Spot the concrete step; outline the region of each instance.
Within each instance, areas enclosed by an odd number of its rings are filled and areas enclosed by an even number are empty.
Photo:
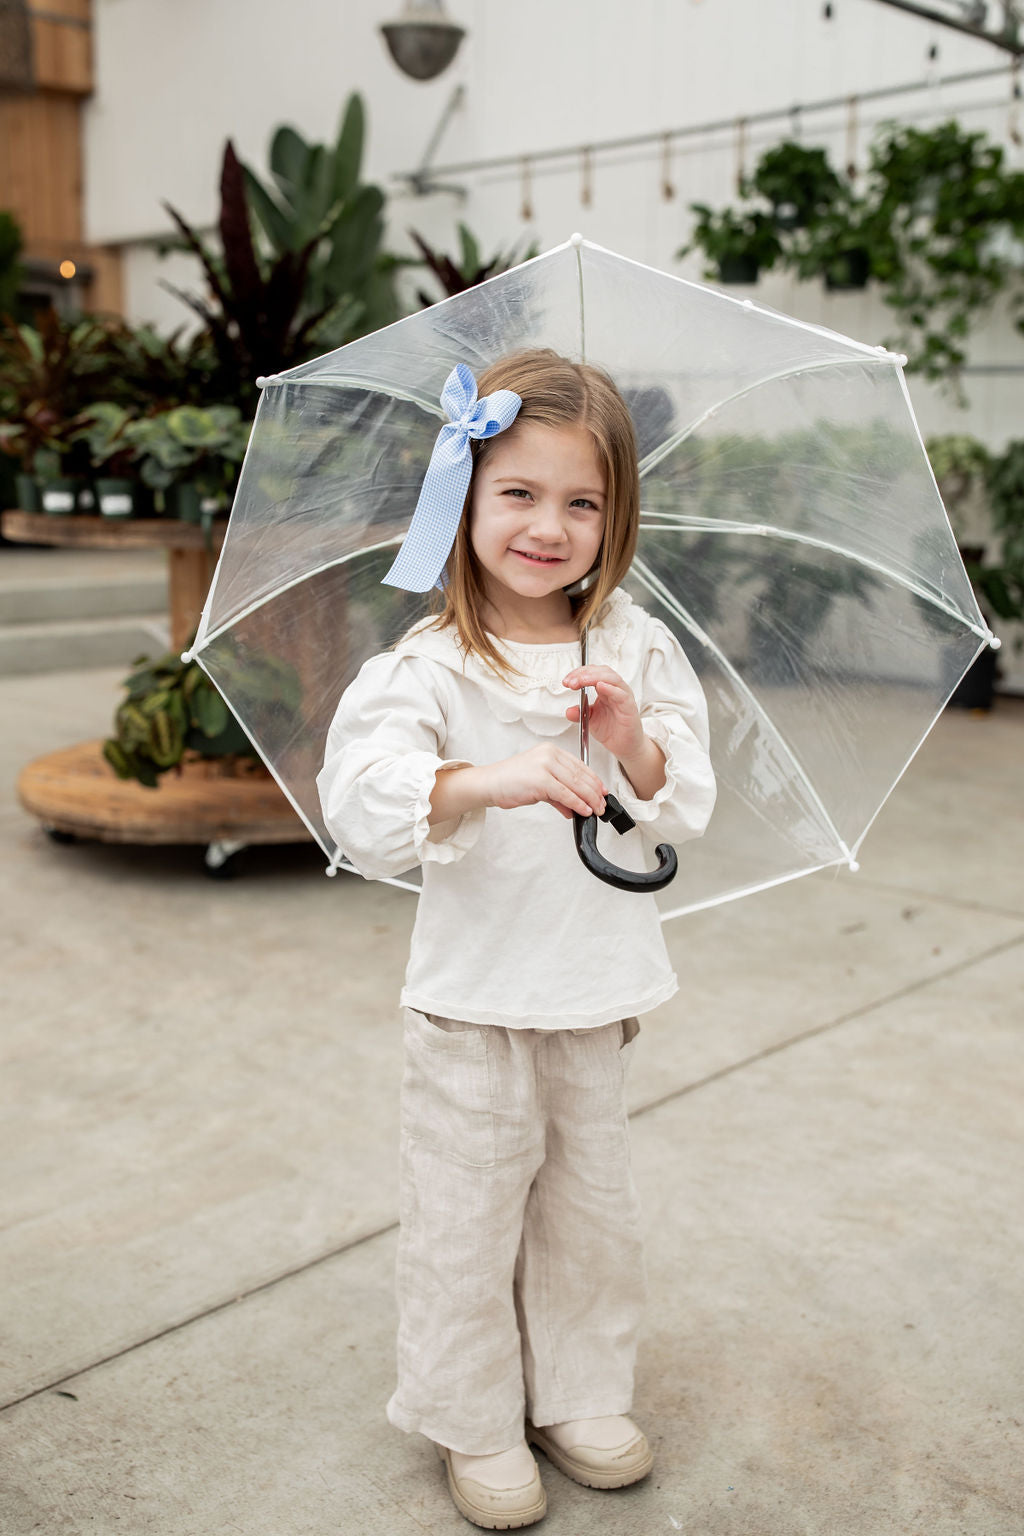
[[[127,669],[139,655],[157,656],[169,649],[169,634],[166,619],[161,613],[147,616],[128,615],[41,622],[0,624],[0,676],[76,670],[123,665]]]
[[[164,556],[158,551],[129,551],[110,553],[101,551],[5,549],[0,556],[0,626],[134,615],[148,617],[164,610],[167,600],[167,582]]]

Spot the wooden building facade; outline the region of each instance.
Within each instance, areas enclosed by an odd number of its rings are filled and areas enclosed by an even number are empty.
[[[25,242],[26,293],[37,302],[50,296],[61,311],[72,313],[81,310],[122,313],[121,255],[116,247],[91,245],[85,242],[83,224],[83,108],[92,91],[92,0],[0,0],[0,208],[10,211],[20,224]]]

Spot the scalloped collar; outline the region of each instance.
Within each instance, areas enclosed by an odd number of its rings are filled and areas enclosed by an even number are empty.
[[[395,654],[418,656],[434,661],[480,684],[489,692],[492,686],[518,694],[542,691],[564,697],[565,691],[560,678],[579,658],[579,642],[532,643],[495,638],[498,650],[506,657],[517,674],[500,677],[477,655],[466,655],[452,627],[441,630],[430,628],[431,620],[423,620],[409,631],[395,646]],[[608,597],[590,628],[590,658],[603,664],[615,664],[631,631],[632,599],[620,588],[616,588]]]

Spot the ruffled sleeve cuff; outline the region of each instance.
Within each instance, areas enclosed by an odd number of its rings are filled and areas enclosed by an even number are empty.
[[[483,828],[485,810],[481,807],[432,826],[428,823],[431,807],[431,798],[439,772],[473,766],[468,760],[439,760],[424,754],[426,771],[420,778],[412,808],[412,835],[416,858],[421,862],[451,863],[461,859],[477,841]]]
[[[672,729],[663,717],[647,716],[641,721],[644,732],[659,748],[664,756],[666,777],[664,785],[648,800],[639,798],[625,773],[620,770],[617,794],[624,808],[640,828],[670,842],[679,843],[701,836],[708,824],[716,800],[716,782],[708,753],[682,721],[682,731]]]

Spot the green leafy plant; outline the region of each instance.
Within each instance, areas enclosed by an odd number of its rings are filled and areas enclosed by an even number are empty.
[[[43,315],[38,328],[0,319],[0,449],[18,459],[24,472],[54,472],[55,463],[73,473],[88,466],[88,450],[78,435],[82,411],[90,404],[106,365],[104,325],[93,319],[70,322],[51,312]]]
[[[1016,274],[999,249],[1008,235],[1018,240],[1024,231],[1024,174],[1006,169],[1004,151],[981,132],[968,133],[953,120],[928,131],[889,123],[871,150],[866,199],[871,207],[872,270],[883,285],[885,302],[896,312],[901,324],[901,337],[918,368],[929,378],[954,378],[965,359],[965,342],[974,323]]]
[[[291,367],[324,348],[338,345],[398,316],[392,281],[398,260],[381,252],[383,194],[376,188],[357,184],[363,132],[361,103],[355,97],[349,102],[334,150],[307,143],[293,128],[279,128],[271,145],[272,192],[241,164],[230,140],[225,145],[220,179],[219,252],[209,246],[175,208],[164,204],[183,238],[176,248],[186,248],[199,258],[210,290],[210,297],[199,297],[163,283],[203,320],[218,360],[217,397],[251,412],[256,402],[255,377]],[[270,249],[266,253],[253,237],[250,203]]]
[[[103,755],[116,774],[122,779],[135,779],[147,787],[156,788],[160,774],[180,769],[195,758],[258,759],[256,750],[217,689],[195,661],[184,662],[176,651],[154,659],[139,657],[124,684],[126,695],[115,713],[115,734],[103,743]],[[265,656],[248,662],[248,689],[269,703],[279,699],[290,711],[299,708],[302,688],[294,668],[284,661]]]
[[[115,715],[115,734],[103,744],[103,756],[121,779],[135,779],[147,787],[156,788],[160,774],[178,766],[189,752],[205,758],[232,755],[255,757],[255,749],[217,691],[196,662],[186,663],[173,651],[154,661],[141,656],[124,682],[127,692]]]
[[[996,615],[1004,620],[1019,621],[1024,619],[1024,440],[1015,440],[1009,444],[1003,454],[990,459],[986,475],[986,487],[993,524],[1000,543],[998,563],[983,566],[975,573],[969,572]]]
[[[1003,454],[993,454],[978,439],[966,434],[947,434],[927,439],[927,452],[970,579],[981,608],[1007,621],[1024,620],[1024,441],[1011,442]]]
[[[108,364],[102,379],[103,397],[125,406],[136,416],[182,404],[205,405],[218,399],[218,376],[220,365],[210,335],[203,330],[185,335],[183,327],[164,337],[148,325],[115,324],[110,326],[107,337]]]
[[[418,248],[425,264],[438,281],[446,298],[460,293],[535,256],[539,252],[536,243],[530,244],[520,256],[514,247],[507,252],[497,251],[487,262],[482,259],[478,243],[465,223],[460,222],[458,226],[459,250],[457,259],[436,251],[417,231],[410,231],[410,237]],[[422,307],[430,307],[436,300],[423,290],[418,290],[417,297]]]
[[[676,253],[679,259],[700,248],[709,262],[704,274],[728,282],[754,282],[760,272],[772,268],[781,256],[783,248],[775,216],[758,209],[736,212],[728,208],[715,211],[705,204],[694,203],[689,206],[697,216],[691,242]]]
[[[746,198],[758,194],[771,204],[777,227],[784,229],[801,228],[818,219],[844,196],[844,183],[829,163],[827,153],[823,148],[806,146],[794,140],[785,140],[762,155],[752,175],[744,181],[741,190]]]
[[[102,471],[110,477],[129,477],[134,473],[138,459],[138,450],[126,435],[131,418],[130,413],[125,407],[109,401],[96,401],[84,412],[75,433],[76,440],[84,441],[89,451],[90,467],[95,471]]]
[[[235,405],[214,405],[207,408],[191,405],[183,405],[126,423],[123,429],[124,438],[138,456],[141,478],[151,489],[165,491],[175,484],[187,481],[196,485],[203,496],[216,498],[226,505],[234,489],[251,430],[251,424]]]
[[[251,208],[271,249],[279,255],[313,246],[305,275],[303,301],[308,310],[323,314],[314,331],[318,346],[334,346],[392,322],[400,316],[393,275],[401,260],[382,250],[385,196],[378,186],[360,180],[365,136],[365,113],[361,97],[353,92],[345,106],[334,145],[310,143],[295,129],[287,124],[276,129],[269,151],[270,181],[265,184],[249,166],[242,167]]]
[[[764,269],[778,264],[806,280],[820,275],[831,288],[858,287],[874,279],[899,328],[889,344],[907,351],[911,367],[939,383],[962,404],[964,399],[960,375],[970,330],[1003,291],[1009,294],[1019,329],[1024,330],[1024,173],[1008,168],[1002,148],[981,132],[968,132],[951,120],[928,130],[888,123],[878,131],[862,191],[829,165],[825,150],[786,142],[767,150],[741,188],[742,204],[713,213],[703,204],[690,205],[697,218],[692,243],[678,254],[700,247],[720,271],[738,257]]]

